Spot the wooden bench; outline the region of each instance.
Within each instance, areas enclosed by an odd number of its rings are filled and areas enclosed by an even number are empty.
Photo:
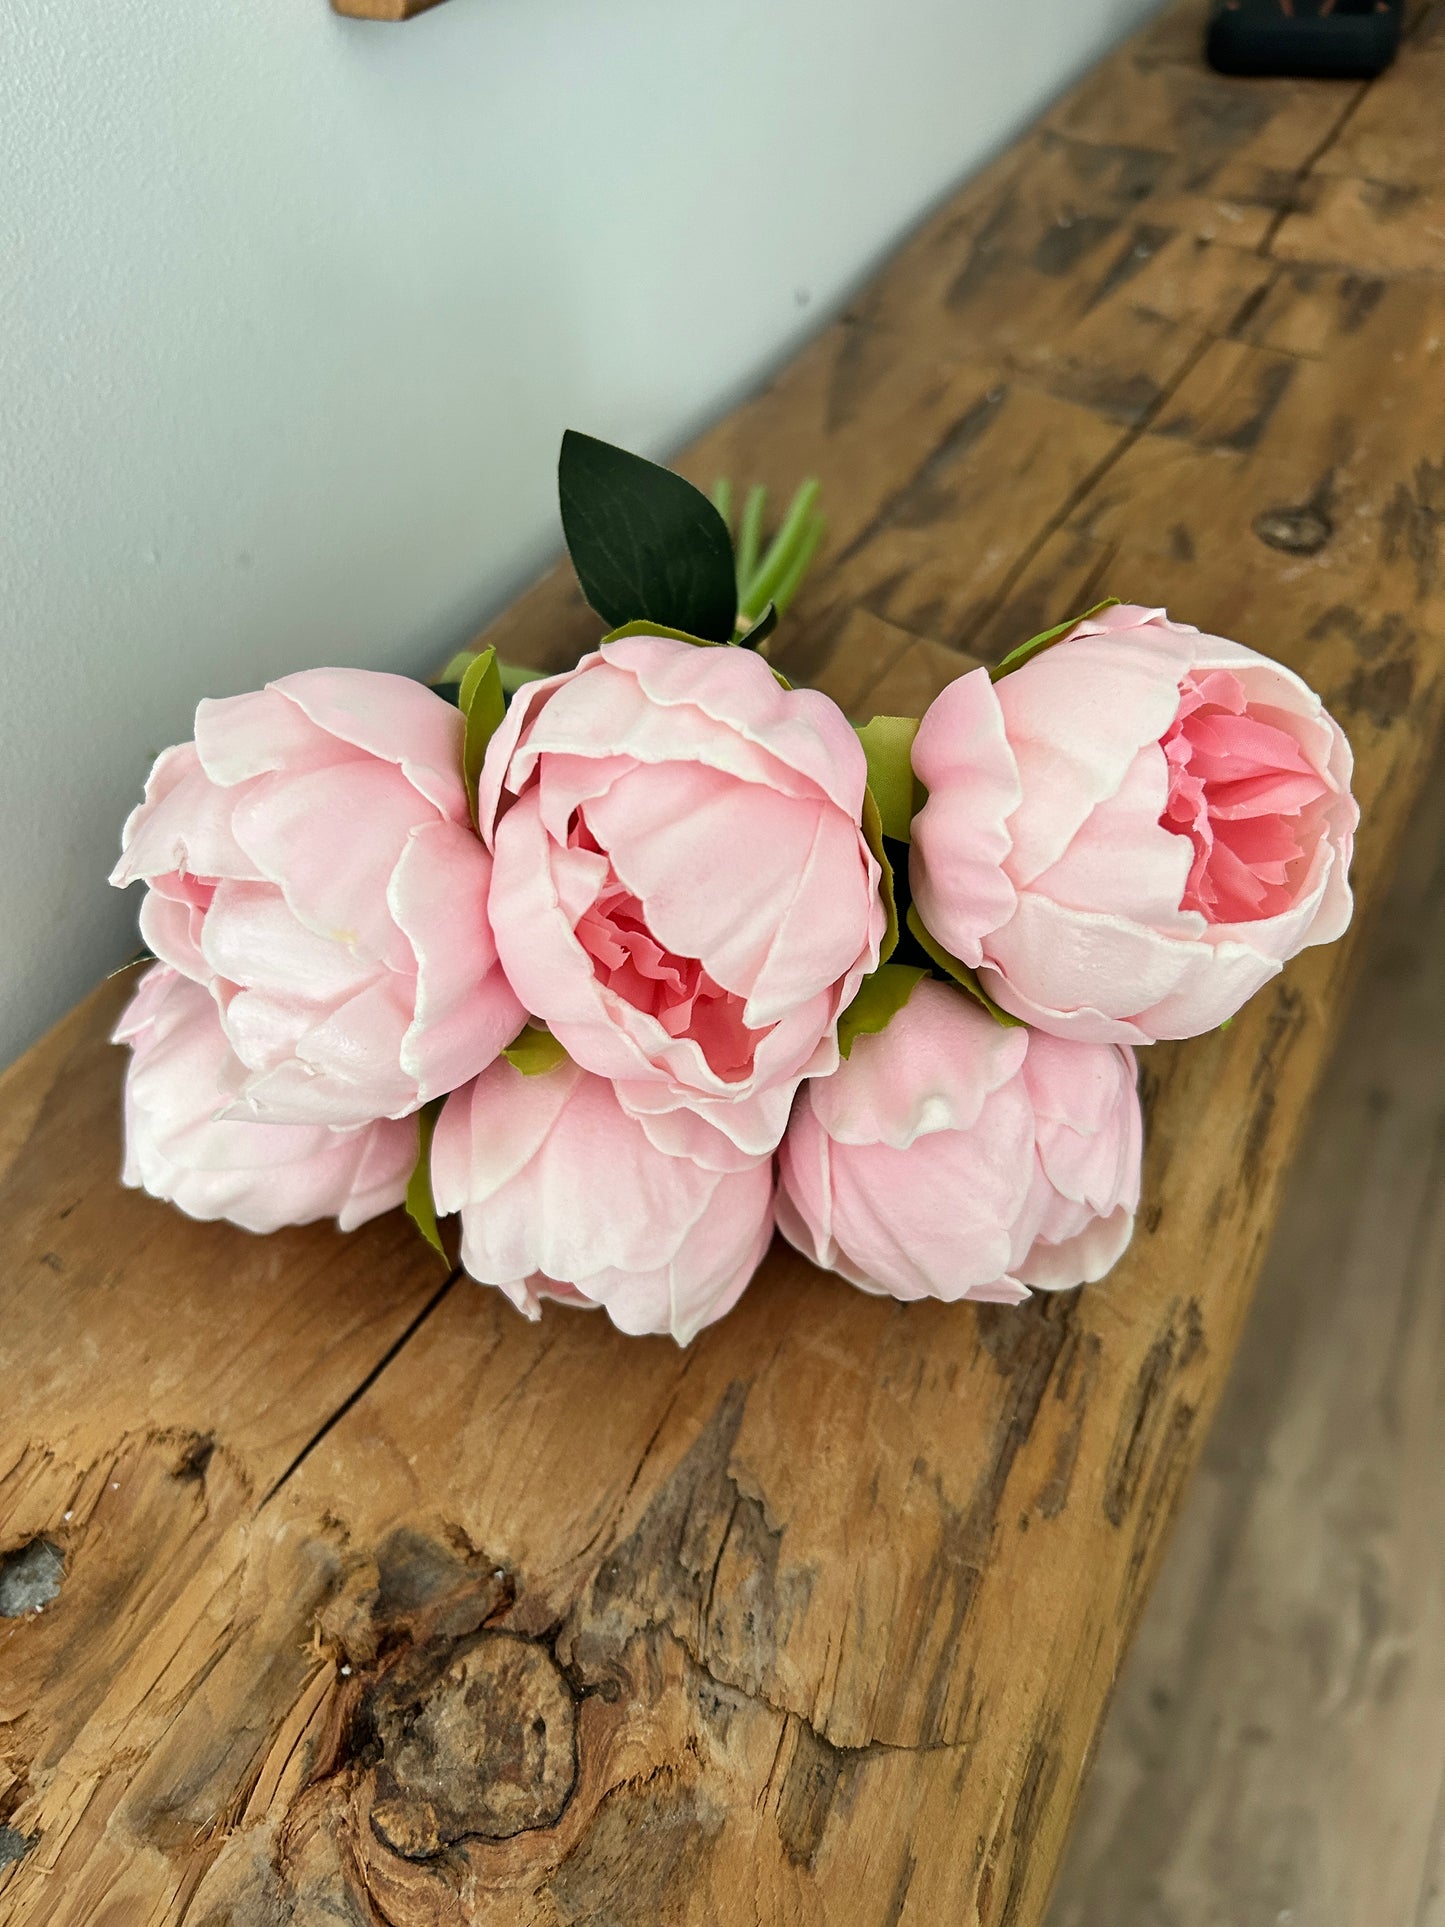
[[[1229,1365],[1299,1125],[1344,1002],[1352,944],[1302,957],[1223,1034],[1146,1054],[1147,1195],[1134,1248],[1106,1284],[1013,1311],[869,1299],[777,1249],[736,1313],[683,1352],[553,1308],[537,1326],[440,1266],[398,1213],[347,1239],[318,1228],[263,1239],[196,1223],[117,1186],[120,1054],[104,1041],[128,985],[105,985],[6,1076],[0,1123],[0,1912],[9,1927],[463,1922],[540,1927],[923,1927],[1037,1924],[1109,1692]],[[1361,922],[1380,898],[1440,727],[1445,656],[1445,6],[1419,11],[1399,66],[1375,85],[1226,82],[1200,67],[1198,8],[1166,13],[933,217],[870,288],[768,390],[705,437],[684,466],[788,487],[809,471],[823,476],[833,537],[780,659],[858,714],[922,705],[970,652],[985,658],[1110,591],[1278,653],[1318,685],[1355,740],[1365,820],[1357,868]],[[596,632],[558,572],[493,628],[505,654],[562,664]]]

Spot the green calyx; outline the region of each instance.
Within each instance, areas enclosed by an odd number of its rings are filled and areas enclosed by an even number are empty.
[[[887,962],[865,978],[853,1000],[841,1016],[838,1027],[838,1043],[841,1057],[848,1058],[859,1035],[881,1033],[908,1001],[917,985],[929,974],[924,968]]]
[[[900,939],[894,872],[884,842],[884,833],[880,813],[871,789],[866,789],[860,826],[865,842],[879,864],[880,872],[880,892],[885,909],[886,923],[879,956],[880,965],[889,961]]]
[[[910,841],[912,819],[922,804],[924,793],[914,774],[911,761],[912,746],[920,727],[920,719],[879,715],[855,729],[864,750],[868,768],[868,786],[877,804],[884,834],[896,842]]]
[[[1035,656],[1065,638],[1081,625],[1106,609],[1119,605],[1119,598],[1107,597],[1084,612],[1038,634],[1017,647],[989,672],[991,680],[995,682],[1021,667]]]
[[[447,1254],[440,1236],[430,1170],[430,1155],[435,1128],[444,1100],[436,1099],[422,1107],[418,1115],[419,1136],[418,1156],[405,1192],[405,1210],[426,1240],[443,1259],[447,1260]]]
[[[910,904],[906,916],[908,932],[936,967],[939,973],[954,982],[983,1007],[996,1022],[1005,1027],[1021,1027],[1022,1020],[1005,1011],[988,996],[975,972],[946,950],[927,929],[915,906]]]
[[[567,1052],[560,1042],[544,1027],[529,1025],[501,1052],[507,1061],[524,1076],[544,1075],[569,1061]]]
[[[478,783],[487,747],[504,716],[506,704],[501,675],[494,648],[486,648],[474,658],[461,678],[458,694],[458,704],[464,718],[463,772],[473,824],[477,823]]]

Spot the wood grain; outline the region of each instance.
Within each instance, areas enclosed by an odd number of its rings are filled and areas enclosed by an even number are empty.
[[[0,1210],[7,1398],[0,1420],[0,1547],[53,1541],[65,1575],[43,1612],[0,1623],[0,1887],[7,1923],[522,1923],[1027,1925],[1040,1919],[1092,1741],[1234,1349],[1300,1124],[1345,997],[1350,945],[1303,957],[1224,1034],[1147,1055],[1147,1200],[1134,1250],[1103,1287],[1018,1311],[880,1303],[776,1250],[736,1314],[684,1352],[557,1312],[530,1328],[494,1295],[444,1277],[391,1220],[346,1240],[315,1231],[259,1242],[116,1192],[118,1058],[99,1043],[117,994],[107,990],[12,1074]],[[789,488],[808,471],[825,476],[833,541],[779,655],[857,714],[920,705],[953,674],[1105,592],[1158,603],[1281,655],[1317,683],[1354,737],[1366,823],[1358,866],[1362,924],[1380,898],[1439,733],[1442,704],[1445,285],[1430,274],[1288,264],[1271,250],[1365,90],[1221,80],[1193,61],[1194,8],[1153,26],[920,230],[874,287],[768,388],[688,451],[685,469]],[[504,655],[561,664],[595,640],[596,626],[559,570],[490,632]]]
[[[1445,763],[1437,765],[1295,1169],[1233,1374],[1119,1687],[1056,1898],[1049,1927],[1176,1922],[1205,1927],[1294,1920],[1335,1927],[1439,1927],[1445,1907],[1445,1565],[1445,1403],[1445,1079]]]

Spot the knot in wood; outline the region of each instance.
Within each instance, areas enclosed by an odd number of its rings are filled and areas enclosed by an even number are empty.
[[[1333,533],[1333,523],[1316,505],[1267,509],[1256,517],[1253,526],[1256,536],[1266,545],[1289,554],[1310,555],[1318,553],[1327,545]]]
[[[550,1652],[536,1641],[506,1631],[486,1631],[448,1658],[428,1679],[406,1682],[394,1675],[383,1684],[370,1710],[380,1758],[375,1768],[372,1830],[388,1848],[409,1860],[428,1860],[468,1837],[498,1840],[555,1824],[566,1807],[576,1779],[576,1726],[574,1693]]]
[[[0,1617],[18,1617],[40,1611],[59,1595],[64,1575],[64,1555],[58,1546],[45,1538],[37,1538],[0,1555]]]

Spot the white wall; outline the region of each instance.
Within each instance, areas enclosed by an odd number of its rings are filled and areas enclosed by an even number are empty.
[[[554,546],[553,456],[565,424],[665,454],[814,328],[888,244],[1150,6],[1153,0],[456,0],[403,26],[340,21],[318,0],[8,0],[0,8],[0,794],[7,868],[0,934],[0,1063],[9,1059],[128,950],[136,904],[104,886],[121,823],[156,748],[187,735],[194,702],[322,661],[422,670],[514,592]]]

